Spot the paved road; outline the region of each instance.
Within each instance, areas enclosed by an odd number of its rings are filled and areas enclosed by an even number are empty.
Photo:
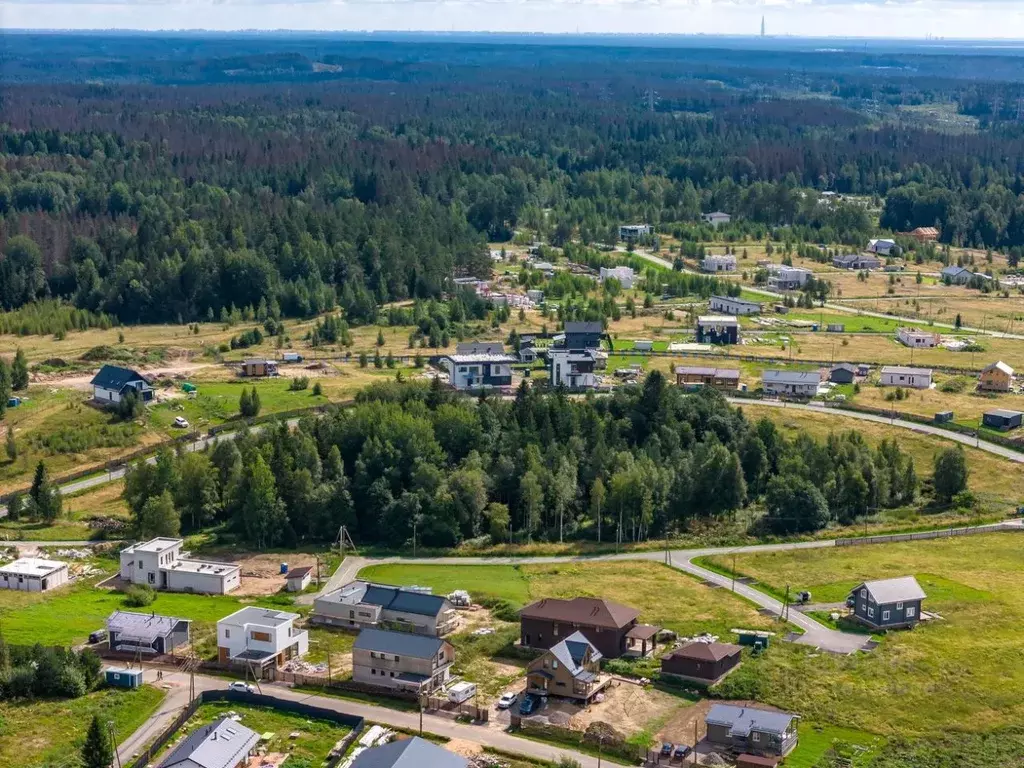
[[[560,755],[567,755],[579,761],[584,768],[598,768],[597,758],[558,747],[518,737],[493,726],[463,724],[444,718],[425,714],[422,719],[423,731],[452,739],[458,739],[543,761],[556,761]],[[315,695],[292,689],[282,684],[261,684],[261,693],[285,701],[300,701],[335,711],[363,717],[368,721],[415,732],[419,731],[420,717],[418,712],[400,711],[384,707],[327,696]],[[155,715],[119,745],[118,754],[123,764],[138,753],[170,724],[188,702],[188,675],[178,672],[167,672],[161,685],[168,690],[168,694]],[[196,691],[220,689],[226,687],[227,681],[221,678],[195,675]],[[145,681],[153,684],[156,679],[156,670],[146,670]]]
[[[770,400],[755,400],[739,398],[726,398],[734,405],[758,405],[806,411],[822,414],[841,416],[888,425],[911,430],[920,433],[932,435],[961,443],[1018,463],[1024,463],[1024,454],[1014,450],[967,435],[924,424],[898,419],[892,419],[879,415],[828,407],[824,405],[794,403]]]

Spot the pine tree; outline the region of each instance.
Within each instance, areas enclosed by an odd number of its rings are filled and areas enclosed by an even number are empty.
[[[9,460],[13,462],[17,457],[18,454],[17,449],[17,445],[14,436],[13,428],[9,426],[7,431],[6,442],[6,452]]]
[[[34,475],[33,482],[29,492],[29,495],[33,502],[38,505],[42,494],[49,484],[48,473],[44,463],[41,459],[37,465]]]
[[[110,739],[103,727],[98,715],[94,715],[88,730],[86,739],[81,751],[82,768],[109,768],[114,758],[114,754]]]
[[[261,403],[259,394],[254,384],[251,393],[251,398],[252,416],[254,417],[258,415],[261,409]]]
[[[7,504],[8,512],[8,519],[15,522],[21,518],[23,511],[24,504],[20,495],[14,495],[9,499]]]
[[[22,349],[18,347],[13,361],[11,377],[13,390],[19,391],[27,388],[29,383],[29,371],[26,357]]]
[[[247,389],[243,388],[239,401],[239,412],[241,416],[245,418],[251,415],[252,408],[251,397]]]

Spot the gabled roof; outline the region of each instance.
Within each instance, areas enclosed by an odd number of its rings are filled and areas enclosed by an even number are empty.
[[[140,381],[149,386],[148,380],[136,371],[131,369],[110,365],[103,365],[91,381],[92,386],[119,392],[129,383]]]
[[[1008,365],[1001,361],[998,361],[985,367],[982,372],[984,373],[993,370],[998,370],[1008,375],[1012,376],[1014,373],[1014,369]]]
[[[353,762],[351,768],[468,768],[468,760],[458,755],[419,737],[395,741],[381,746],[367,749],[360,753]]]
[[[360,603],[380,606],[383,609],[388,609],[425,616],[437,616],[448,604],[446,597],[388,585],[383,585],[360,581],[353,581],[317,600],[350,604]]]
[[[602,323],[598,321],[571,321],[564,324],[564,333],[569,334],[604,334]]]
[[[460,355],[475,355],[479,354],[502,355],[505,353],[504,344],[501,342],[492,342],[473,341],[469,342],[462,342],[457,344],[455,354]]]
[[[742,652],[741,646],[723,643],[713,643],[691,642],[671,652],[669,656],[677,658],[682,658],[700,661],[708,661],[715,662]]]
[[[223,718],[210,724],[200,727],[187,736],[160,765],[159,768],[237,768],[259,741],[259,736],[249,728],[227,718]]]
[[[446,642],[442,639],[437,637],[404,632],[382,630],[370,628],[366,628],[361,631],[355,641],[353,648],[360,650],[380,652],[421,659],[430,659],[437,655]]]
[[[885,374],[908,375],[915,375],[932,376],[932,370],[930,369],[915,368],[902,366],[883,366],[881,372],[884,376]]]
[[[854,589],[853,594],[862,589],[866,589],[870,597],[878,604],[887,604],[891,603],[924,599],[926,595],[916,580],[913,576],[863,582]]]
[[[819,371],[792,371],[774,370],[771,369],[763,371],[762,378],[764,383],[807,384],[820,384],[821,376]]]
[[[753,731],[783,735],[793,722],[798,716],[788,713],[771,711],[750,707],[744,707],[722,704],[715,704],[705,717],[706,724],[730,727],[730,735],[746,737]]]
[[[752,301],[736,297],[732,297],[716,295],[713,295],[709,298],[713,301],[716,300],[731,303],[735,305],[748,306],[754,306],[759,308],[762,306],[760,302]]]
[[[847,363],[841,363],[834,365],[831,369],[831,371],[842,370],[854,373],[857,371],[857,367],[851,364]]]
[[[525,607],[521,612],[521,617],[560,621],[583,625],[619,629],[638,619],[640,612],[633,608],[604,599],[588,597],[577,597],[569,600],[553,598],[546,598]]]
[[[168,616],[116,610],[106,619],[106,627],[109,633],[117,633],[124,639],[137,639],[151,642],[157,638],[170,635],[182,620],[188,625],[191,621]]]
[[[969,272],[971,271],[961,266],[952,265],[945,267],[941,270],[941,274],[945,276],[947,275],[953,277],[957,276],[965,272]]]
[[[591,662],[599,661],[603,656],[590,641],[581,632],[577,631],[554,646],[549,650],[555,657],[573,676],[586,671],[583,666],[589,649]]]

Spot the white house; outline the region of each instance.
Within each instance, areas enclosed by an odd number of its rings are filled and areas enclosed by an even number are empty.
[[[737,261],[735,255],[729,254],[721,255],[709,255],[704,258],[701,264],[702,271],[711,273],[724,272],[731,272],[736,270]]]
[[[104,365],[90,382],[93,389],[93,399],[101,403],[119,403],[124,396],[132,392],[144,402],[151,402],[154,396],[154,392],[147,379],[134,370],[112,365]]]
[[[565,386],[570,389],[584,389],[597,387],[599,383],[599,378],[595,371],[597,364],[597,351],[592,349],[578,350],[555,348],[548,349],[549,379],[551,387]]]
[[[711,311],[722,314],[735,316],[759,314],[763,308],[760,303],[737,298],[721,296],[711,296],[709,306]]]
[[[543,303],[544,299],[544,291],[539,289],[529,289],[526,293],[527,298],[534,304],[539,304]]]
[[[303,656],[308,652],[309,641],[308,632],[294,628],[294,622],[301,617],[297,614],[255,606],[246,606],[217,622],[218,661],[222,664],[236,664],[253,665],[262,669],[280,666],[290,659]]]
[[[707,213],[701,215],[701,220],[705,223],[711,224],[712,226],[716,228],[723,224],[727,224],[731,222],[731,217],[729,214],[719,211]]]
[[[131,584],[144,584],[160,590],[211,594],[227,594],[240,586],[240,568],[234,564],[190,559],[182,555],[183,539],[157,537],[149,541],[128,546],[120,552],[120,579]]]
[[[797,267],[793,267],[782,265],[775,273],[769,277],[769,285],[776,288],[784,290],[788,290],[800,288],[811,278],[813,273],[807,269]]]
[[[907,347],[918,348],[931,348],[936,347],[939,343],[941,338],[938,334],[916,330],[916,329],[900,327],[897,331],[897,339]]]
[[[0,567],[0,588],[31,592],[41,592],[56,588],[68,582],[69,578],[69,569],[66,563],[59,561],[37,558],[23,557]]]
[[[926,369],[897,366],[884,366],[881,370],[881,385],[886,386],[899,386],[913,388],[926,389],[932,385],[932,370]]]
[[[813,397],[817,394],[821,379],[820,371],[799,371],[765,370],[762,375],[762,381],[763,389],[766,394],[795,396],[800,397]]]
[[[893,239],[870,239],[868,246],[868,251],[881,255],[888,256],[897,245]]]
[[[608,279],[616,279],[624,289],[632,289],[635,279],[635,274],[633,269],[627,266],[617,266],[610,268],[601,266],[599,278],[602,283]]]
[[[648,224],[634,224],[632,225],[621,225],[619,228],[619,238],[624,241],[634,241],[645,236],[652,235],[654,232],[653,226]]]
[[[518,361],[516,357],[505,353],[479,352],[480,353],[443,355],[440,359],[440,363],[448,372],[450,384],[457,390],[476,390],[511,386],[512,380],[511,364]]]

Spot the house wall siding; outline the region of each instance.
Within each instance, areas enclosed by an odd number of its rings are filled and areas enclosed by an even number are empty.
[[[626,648],[625,636],[635,621],[623,628],[615,629],[598,628],[591,625],[578,625],[565,622],[557,622],[525,617],[521,617],[521,642],[524,646],[538,648],[549,649],[563,640],[577,630],[581,631],[605,658],[619,658]]]

